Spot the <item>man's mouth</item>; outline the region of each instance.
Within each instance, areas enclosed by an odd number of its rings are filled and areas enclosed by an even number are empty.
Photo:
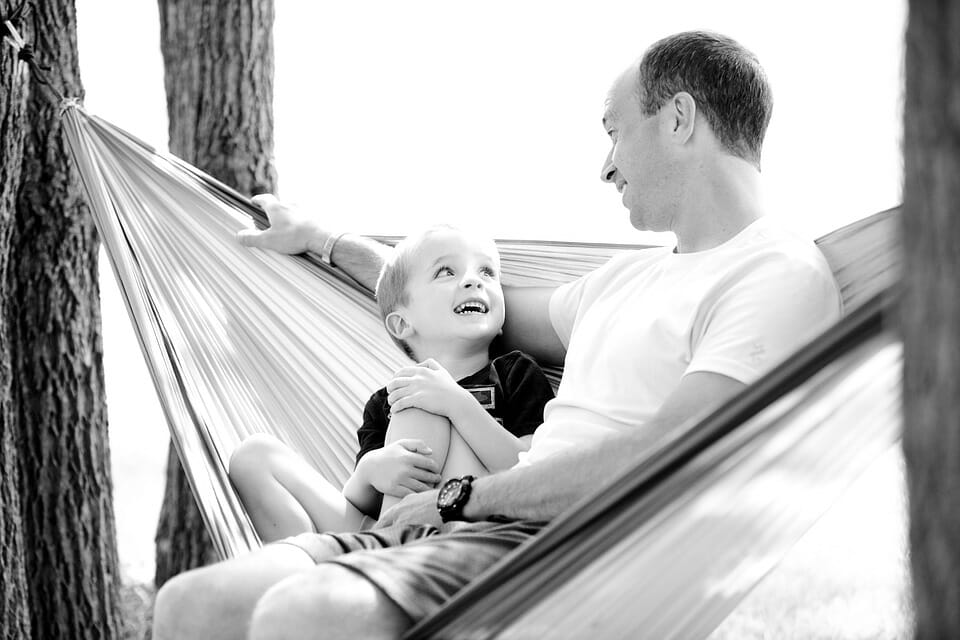
[[[626,182],[620,182],[622,183],[617,183],[616,187],[618,191],[618,193],[622,194],[625,188],[626,184]]]
[[[484,314],[488,312],[488,307],[484,302],[476,300],[472,300],[462,303],[454,308],[454,313],[459,315],[476,314]]]

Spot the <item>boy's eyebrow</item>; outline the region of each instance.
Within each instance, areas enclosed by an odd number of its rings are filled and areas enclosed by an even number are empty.
[[[438,257],[428,266],[431,268],[439,264],[449,262],[456,258],[460,254],[445,254]],[[479,255],[483,255],[483,257],[489,259],[493,263],[497,263],[497,259],[494,256],[486,254],[477,254]]]

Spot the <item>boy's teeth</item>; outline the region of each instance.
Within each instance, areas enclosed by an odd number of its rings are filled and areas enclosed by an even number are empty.
[[[468,302],[457,306],[453,311],[458,314],[483,313],[486,313],[488,309],[485,304],[478,302]]]

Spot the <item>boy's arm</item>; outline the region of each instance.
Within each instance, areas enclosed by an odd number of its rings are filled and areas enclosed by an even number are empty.
[[[376,519],[380,511],[383,494],[374,487],[369,477],[369,466],[375,462],[377,452],[373,451],[361,458],[354,471],[346,482],[342,490],[342,495],[361,512]]]
[[[447,418],[482,464],[491,471],[503,470],[512,466],[517,462],[518,454],[529,447],[529,443],[519,438],[499,424],[477,401],[468,390],[461,387],[441,365],[430,358],[422,364],[401,368],[387,386],[388,400],[394,412],[402,412],[412,407]],[[526,391],[535,392],[541,400],[539,413],[542,418],[542,404],[553,395],[548,382],[538,368],[536,372],[541,378],[528,377],[510,395],[523,395]],[[542,388],[535,385],[537,381],[542,382]]]

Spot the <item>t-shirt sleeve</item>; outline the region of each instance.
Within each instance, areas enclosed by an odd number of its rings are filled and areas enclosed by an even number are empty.
[[[536,362],[525,354],[516,351],[516,357],[503,374],[502,383],[506,406],[503,415],[504,427],[514,435],[518,437],[532,434],[543,422],[543,412],[545,404],[555,396],[548,379]]]
[[[605,264],[573,281],[563,284],[554,291],[550,299],[548,308],[551,323],[557,335],[565,348],[569,348],[569,343],[580,308],[597,282],[603,282],[610,273],[616,273],[617,255]]]
[[[842,304],[838,288],[828,269],[805,263],[795,263],[785,258],[758,265],[706,304],[700,320],[699,340],[693,345],[691,361],[684,374],[699,371],[719,373],[749,384],[838,320],[842,314]]]
[[[363,413],[363,422],[357,433],[359,448],[355,463],[359,462],[362,457],[371,451],[383,447],[389,419],[385,409],[386,405],[386,392],[384,388],[374,393],[366,403]]]

